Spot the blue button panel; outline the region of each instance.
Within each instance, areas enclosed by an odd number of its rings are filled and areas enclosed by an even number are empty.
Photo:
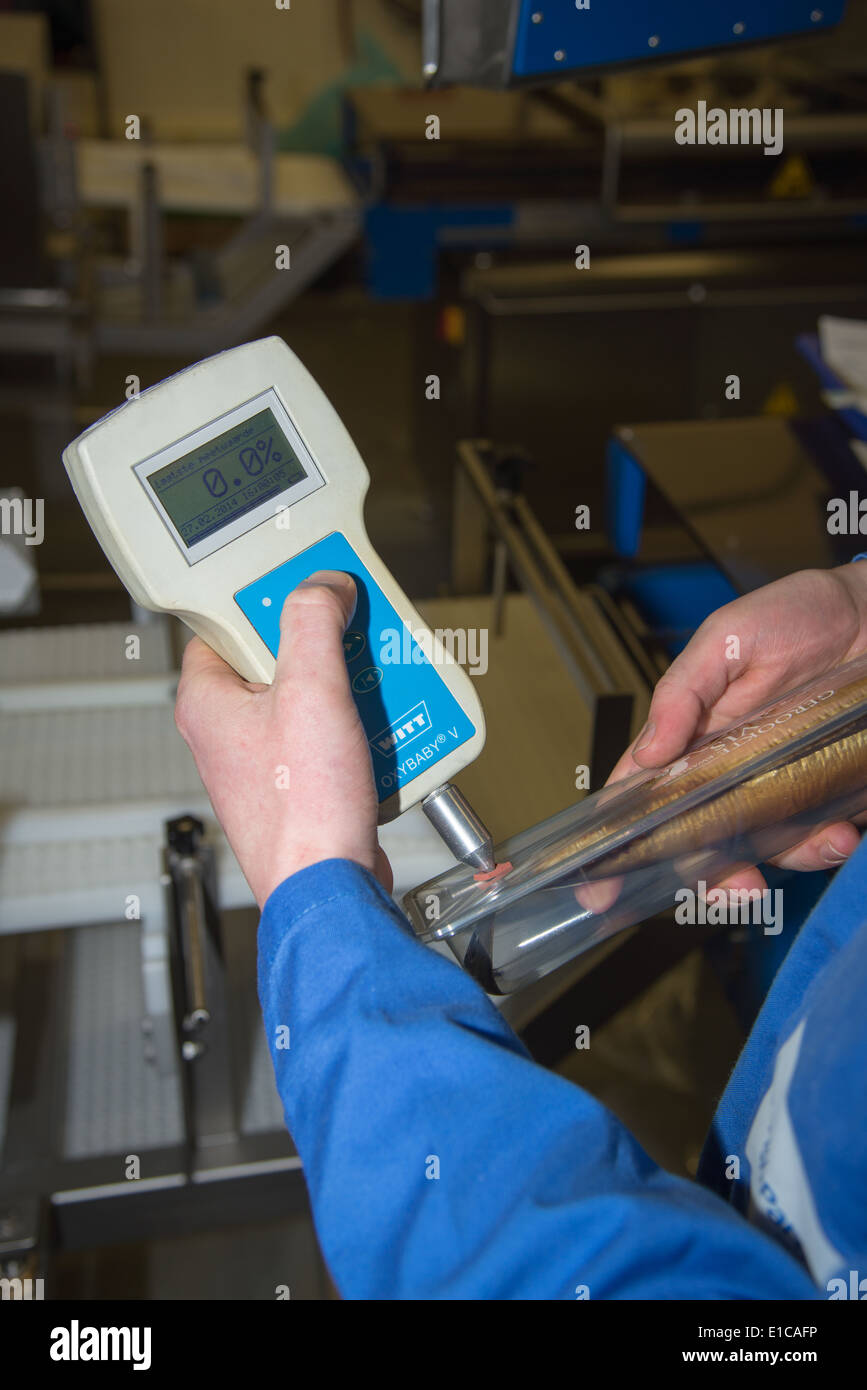
[[[370,746],[379,801],[383,801],[472,738],[477,730],[343,535],[335,532],[235,594],[235,601],[275,657],[279,646],[279,622],[285,598],[305,579],[319,570],[345,571],[354,577],[358,593],[357,607],[344,638],[344,650],[352,691]]]

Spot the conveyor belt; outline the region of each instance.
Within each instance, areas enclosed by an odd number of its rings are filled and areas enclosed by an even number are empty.
[[[156,621],[143,626],[127,623],[78,624],[48,629],[30,628],[0,633],[0,688],[46,681],[52,682],[81,680],[92,681],[123,677],[136,678],[170,672],[172,668],[168,626],[164,622]],[[135,661],[126,658],[127,641],[132,635],[139,639],[139,656]]]
[[[145,1060],[140,1021],[145,1010],[141,987],[138,934],[134,924],[120,923],[84,928],[69,935],[67,1062],[62,1144],[65,1159],[94,1158],[110,1152],[146,1155],[147,1151],[182,1142],[183,1132],[180,1088],[176,1071],[164,1077]],[[256,997],[254,975],[248,968],[235,984],[236,1007],[232,1019],[233,1054],[246,1059],[239,1077],[241,1133],[246,1134],[268,1133],[283,1128],[283,1117]]]
[[[82,1158],[108,1153],[137,1153],[181,1141],[183,1133],[180,1088],[176,1072],[164,1077],[145,1061],[140,1021],[145,1010],[142,995],[137,924],[123,924],[88,927],[70,934],[66,1091],[62,1147],[65,1158]]]

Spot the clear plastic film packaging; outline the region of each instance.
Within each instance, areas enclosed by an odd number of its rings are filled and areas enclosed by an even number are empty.
[[[709,735],[664,769],[637,773],[497,846],[498,874],[487,880],[462,864],[406,894],[403,904],[416,934],[425,941],[447,940],[463,965],[490,993],[510,993],[529,984],[616,933],[693,898],[707,907],[710,893],[738,869],[759,864],[799,843],[819,827],[867,811],[867,658],[861,657],[797,688],[729,728]]]

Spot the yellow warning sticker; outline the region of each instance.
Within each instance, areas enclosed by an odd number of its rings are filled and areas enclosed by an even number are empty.
[[[771,181],[769,188],[770,196],[776,199],[788,199],[807,198],[815,192],[815,184],[811,171],[805,159],[799,153],[788,156]]]
[[[763,405],[762,413],[767,416],[792,417],[798,414],[799,407],[797,398],[792,387],[786,382],[781,382],[773,389]]]

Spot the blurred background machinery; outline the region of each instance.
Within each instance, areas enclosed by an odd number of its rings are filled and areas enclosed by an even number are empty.
[[[374,475],[367,516],[372,542],[433,627],[487,630],[488,670],[477,679],[489,726],[488,749],[460,782],[498,838],[559,811],[579,796],[583,766],[597,788],[644,717],[654,680],[712,608],[783,573],[847,560],[859,544],[827,533],[827,502],[860,487],[867,446],[863,391],[832,350],[828,318],[867,319],[867,2],[726,1],[708,11],[682,0],[577,7],[572,0],[295,0],[288,11],[221,0],[155,0],[141,8],[100,0],[49,0],[0,8],[0,182],[7,214],[0,221],[0,622],[0,1265],[7,1270],[50,1266],[52,1290],[87,1296],[236,1297],[331,1296],[309,1220],[299,1162],[283,1125],[255,1000],[255,908],[171,720],[182,630],[131,610],[71,496],[59,456],[67,441],[125,397],[197,358],[270,331],[284,336],[334,400]],[[813,875],[788,885],[785,941],[652,922],[504,1005],[536,1056],[603,1096],[668,1167],[690,1173],[719,1090],[795,925],[823,884]],[[784,110],[785,148],[678,146],[674,112],[697,105]],[[422,817],[411,813],[383,834],[400,892],[443,868],[443,848]],[[576,1021],[593,1027],[593,1051],[574,1051]],[[35,501],[44,504],[44,539],[36,541]]]
[[[767,0],[763,3],[745,4],[740,0],[724,0],[710,8],[695,7],[686,0],[637,1],[617,11],[585,0],[550,0],[546,4],[525,0],[428,0],[425,5],[424,74],[434,83],[466,83],[502,88],[528,83],[558,81],[593,70],[630,66],[652,57],[666,59],[785,38],[837,25],[846,8],[846,0],[835,0],[821,8],[788,0]]]

